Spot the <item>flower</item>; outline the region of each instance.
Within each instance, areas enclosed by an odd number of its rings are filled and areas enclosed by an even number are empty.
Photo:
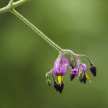
[[[55,61],[54,64],[53,68],[47,73],[46,74],[47,82],[49,86],[53,86],[57,92],[58,91],[59,93],[63,93],[62,92],[64,88],[64,77],[67,72],[69,65],[70,67],[69,59],[67,57],[66,58],[64,54],[59,54],[59,55]],[[52,77],[53,81],[51,82],[50,74]]]
[[[76,68],[73,68],[71,73],[70,78],[72,80],[77,76],[79,72],[78,68],[74,67]]]
[[[61,93],[64,87],[64,84],[63,79],[65,78],[63,78],[67,71],[69,66],[69,60],[62,54],[60,55],[59,55],[54,64],[53,70],[54,80],[54,88]]]

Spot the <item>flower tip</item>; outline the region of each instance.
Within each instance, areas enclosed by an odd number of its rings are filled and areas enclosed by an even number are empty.
[[[55,83],[57,82],[54,82],[54,86],[55,90],[59,92],[59,93],[63,93],[62,92],[64,88],[64,83],[60,84],[62,85]]]
[[[93,65],[91,65],[90,70],[93,76],[96,76],[96,67]]]
[[[75,75],[71,74],[70,77],[70,81],[72,81],[75,77]]]
[[[79,78],[80,82],[86,84],[87,79],[85,74],[84,76]]]

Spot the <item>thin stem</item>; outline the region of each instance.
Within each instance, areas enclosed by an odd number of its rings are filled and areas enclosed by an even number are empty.
[[[88,61],[90,64],[91,66],[93,64],[89,57],[86,55],[81,54],[78,56],[83,57],[85,57]]]
[[[14,9],[12,9],[11,12],[13,14],[18,18],[31,29],[37,34],[51,46],[57,50],[57,51],[62,52],[63,50],[60,46],[55,43],[49,38],[40,30],[34,25],[23,16],[17,11]]]
[[[79,55],[77,54],[72,50],[68,49],[64,49],[63,52],[65,53],[69,53],[75,56]]]
[[[29,0],[20,0],[15,2],[14,3],[13,1],[12,6],[8,5],[2,8],[0,8],[0,14],[4,13],[9,12],[9,11],[11,8],[15,8],[23,4]]]
[[[13,0],[10,0],[8,4],[10,6],[12,6]]]

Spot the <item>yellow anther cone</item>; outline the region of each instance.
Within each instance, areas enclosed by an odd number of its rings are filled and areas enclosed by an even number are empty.
[[[91,80],[91,77],[89,73],[86,73],[86,76],[87,80]]]
[[[63,76],[59,75],[57,77],[57,83],[61,85],[63,81]]]

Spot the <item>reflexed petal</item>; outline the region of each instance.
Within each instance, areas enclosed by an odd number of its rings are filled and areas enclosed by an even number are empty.
[[[47,79],[47,83],[49,87],[50,86],[52,85],[52,81],[49,79]]]
[[[50,86],[52,85],[52,78],[51,74],[52,70],[51,70],[45,74],[47,84]]]
[[[67,58],[66,58],[62,55],[60,55],[56,60],[54,64],[54,70],[53,68],[54,72],[54,75],[60,74],[64,75],[67,71],[69,64],[69,62]]]
[[[80,69],[81,67],[82,72],[86,72],[87,70],[87,68],[86,64],[81,64],[80,67],[81,65]]]

